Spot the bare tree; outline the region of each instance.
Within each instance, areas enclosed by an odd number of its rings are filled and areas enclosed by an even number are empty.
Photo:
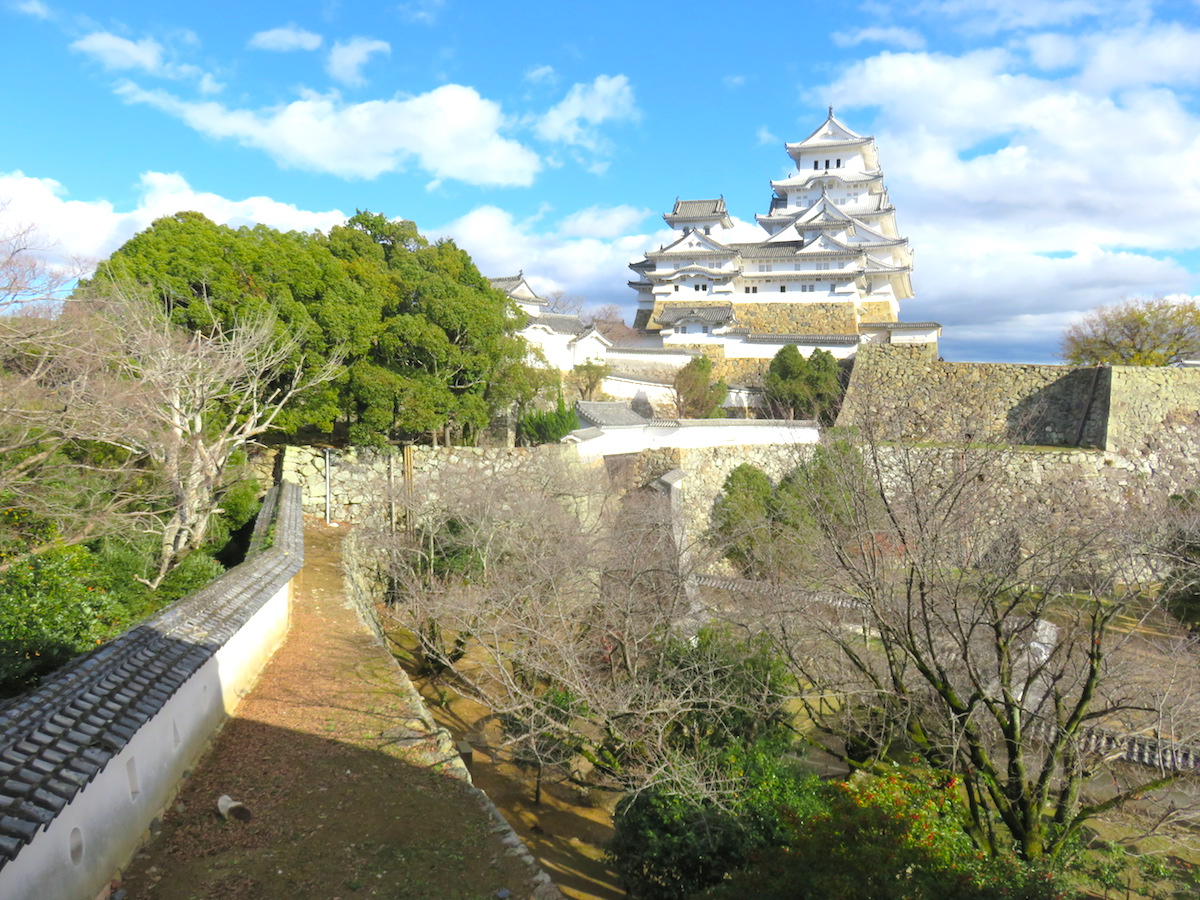
[[[739,651],[719,652],[714,645],[689,642],[680,631],[693,611],[667,511],[660,495],[637,493],[618,498],[540,458],[504,475],[472,478],[460,472],[420,486],[413,496],[425,498],[407,513],[418,526],[415,538],[391,543],[389,577],[397,589],[390,609],[395,622],[413,633],[425,658],[444,671],[457,689],[487,706],[499,719],[514,753],[539,769],[552,765],[593,786],[624,790],[690,774],[699,782],[710,770],[701,763],[717,732],[747,718],[725,714],[752,707],[766,722],[783,704],[779,686],[757,684],[740,666]],[[364,539],[381,546],[385,539],[372,534]]]
[[[335,362],[313,372],[303,370],[295,339],[280,335],[273,319],[254,319],[225,330],[216,325],[209,333],[186,332],[172,325],[159,305],[134,291],[75,299],[23,345],[25,402],[8,410],[8,418],[47,440],[45,453],[65,442],[94,442],[109,447],[123,459],[138,462],[143,474],[159,483],[168,511],[162,529],[158,571],[149,583],[155,587],[183,555],[203,542],[211,515],[218,505],[228,465],[236,452],[269,429],[284,406],[300,392],[333,377]]]
[[[552,291],[547,299],[546,311],[550,313],[579,315],[583,310],[585,301],[582,296],[569,293],[562,289]]]
[[[18,306],[59,298],[61,293],[86,271],[86,266],[76,260],[53,262],[50,258],[51,245],[42,239],[34,225],[13,222],[6,214],[8,203],[0,200],[0,313],[11,312]]]
[[[1177,629],[1170,648],[1152,647],[1137,625],[1154,612],[1150,589],[1161,575],[1149,550],[1161,538],[1156,523],[1127,504],[1118,510],[1079,490],[1045,484],[1035,491],[1021,480],[1014,455],[1003,448],[874,441],[867,426],[859,442],[829,441],[791,478],[774,534],[794,547],[788,557],[794,588],[746,597],[741,616],[752,606],[776,636],[805,690],[800,701],[830,750],[851,766],[871,768],[911,753],[960,782],[975,842],[995,853],[1012,844],[1027,860],[1055,856],[1071,843],[1085,823],[1179,777],[1166,763],[1149,769],[1118,763],[1112,750],[1137,733],[1187,742],[1195,737],[1195,646]]]
[[[161,496],[156,486],[147,480],[139,458],[129,453],[100,451],[85,445],[69,426],[74,398],[59,376],[64,360],[72,357],[73,333],[43,309],[37,316],[28,304],[15,315],[0,316],[0,510],[0,570],[9,567],[14,560],[54,545],[79,543],[116,532],[148,529],[156,520],[153,510]]]

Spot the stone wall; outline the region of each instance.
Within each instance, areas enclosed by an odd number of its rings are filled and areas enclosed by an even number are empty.
[[[1118,366],[1111,368],[1111,396],[1106,449],[1134,458],[1146,458],[1168,450],[1189,455],[1200,435],[1200,372],[1195,369]]]
[[[873,323],[894,322],[898,320],[894,311],[895,304],[890,301],[877,301],[864,301],[859,304],[860,311],[860,321]]]
[[[329,518],[334,521],[356,521],[373,508],[386,503],[389,493],[403,486],[405,475],[404,455],[399,448],[392,452],[348,448],[329,451]],[[537,448],[478,448],[460,447],[438,448],[415,445],[412,449],[412,474],[415,480],[446,469],[489,475],[512,470],[534,453],[551,454],[569,452],[569,448],[556,446]],[[261,469],[270,469],[278,465],[284,478],[300,485],[304,513],[322,516],[326,515],[326,488],[325,451],[319,448],[290,446],[274,451],[283,457],[279,461],[272,455],[257,462]]]
[[[725,380],[728,384],[734,384],[751,387],[762,387],[763,379],[769,368],[771,360],[744,358],[731,358],[723,357],[719,360],[714,362],[714,377]]]
[[[965,440],[999,441],[1027,445],[1106,447],[1111,369],[989,363],[947,363],[934,358],[935,345],[860,345],[849,388],[838,421],[839,426],[875,428],[879,438],[946,441]]]
[[[737,324],[747,327],[754,333],[785,334],[847,334],[856,335],[858,331],[854,302],[849,300],[829,302],[807,302],[803,299],[806,295],[799,293],[780,294],[777,302],[733,302],[734,314]]]
[[[726,478],[740,464],[747,463],[762,469],[775,483],[800,463],[811,450],[811,445],[776,445],[715,447],[677,450],[676,465],[686,476],[680,483],[687,544],[692,544],[703,539],[709,529],[714,502],[722,491]]]

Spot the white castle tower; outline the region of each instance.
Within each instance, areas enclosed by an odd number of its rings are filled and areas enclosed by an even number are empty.
[[[635,327],[660,336],[664,345],[690,345],[714,351],[719,344],[726,359],[767,360],[784,344],[797,344],[806,355],[817,345],[846,358],[864,340],[921,342],[937,340],[938,323],[899,323],[899,303],[912,297],[912,255],[907,239],[899,235],[873,137],[859,135],[840,122],[830,108],[827,120],[803,141],[785,145],[797,168],[788,178],[771,182],[773,194],[768,212],[756,217],[764,232],[762,240],[748,243],[725,239],[733,226],[723,200],[679,200],[664,218],[680,236],[630,265],[638,277],[629,284],[639,293]],[[732,370],[753,368],[733,365]]]

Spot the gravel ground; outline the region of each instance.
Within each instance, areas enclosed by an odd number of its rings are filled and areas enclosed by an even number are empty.
[[[479,793],[445,771],[448,748],[396,686],[400,670],[343,602],[339,549],[342,530],[312,520],[306,521],[305,565],[299,577],[288,638],[184,786],[151,840],[114,885],[114,896],[152,900],[231,898],[506,898],[549,898],[562,896],[527,862],[523,846],[481,806]],[[251,818],[223,820],[216,811],[221,794],[243,802]]]

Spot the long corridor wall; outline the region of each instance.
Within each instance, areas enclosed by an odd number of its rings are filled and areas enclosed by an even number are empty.
[[[0,898],[27,900],[91,900],[103,894],[113,876],[132,856],[192,765],[249,688],[288,632],[291,581],[303,563],[303,526],[299,488],[289,483],[268,494],[248,559],[212,583],[43,680],[35,690],[0,703]],[[265,548],[274,522],[273,541]]]

